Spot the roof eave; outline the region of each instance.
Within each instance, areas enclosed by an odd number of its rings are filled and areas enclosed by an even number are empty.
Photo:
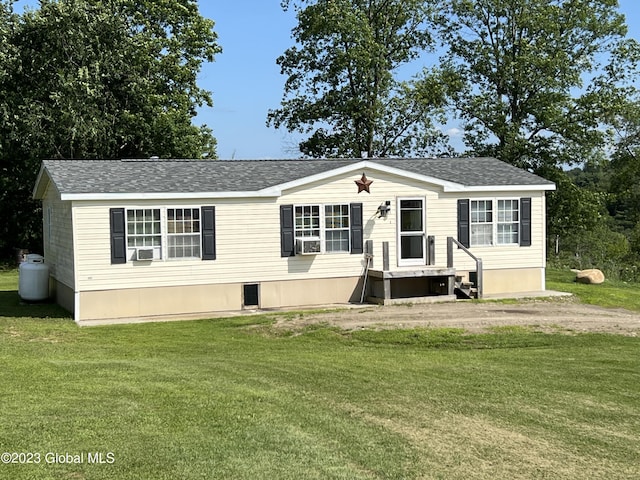
[[[529,185],[515,184],[513,185],[499,185],[477,186],[462,186],[462,188],[449,188],[445,187],[444,192],[451,193],[478,192],[504,192],[527,191],[555,191],[556,187],[555,184],[547,184]]]
[[[200,199],[227,199],[250,198],[277,198],[281,196],[284,188],[270,187],[257,191],[221,192],[196,192],[184,193],[166,192],[92,193],[71,193],[61,194],[61,200],[66,201],[129,201],[152,200],[177,200]],[[532,191],[551,191],[556,189],[555,185],[506,185],[484,186],[466,186],[454,184],[444,186],[443,191],[447,193],[499,192]],[[293,188],[291,185],[285,188]]]
[[[280,196],[280,192],[273,190],[263,190],[259,191],[221,192],[138,192],[116,193],[66,193],[61,195],[61,200],[66,201],[124,201],[157,200],[202,199],[249,198],[272,198]]]

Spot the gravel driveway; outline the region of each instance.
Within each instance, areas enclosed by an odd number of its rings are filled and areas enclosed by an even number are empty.
[[[579,303],[573,296],[549,299],[522,300],[515,303],[458,301],[451,303],[444,303],[386,306],[367,306],[316,313],[303,313],[292,318],[290,315],[277,318],[276,327],[289,328],[296,328],[315,323],[326,323],[346,329],[371,328],[456,327],[472,332],[481,332],[495,326],[531,326],[543,331],[586,332],[596,332],[611,333],[633,336],[640,335],[640,314],[622,309],[610,309]]]

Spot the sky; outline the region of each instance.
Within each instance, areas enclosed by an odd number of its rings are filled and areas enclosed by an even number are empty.
[[[213,19],[223,51],[212,64],[204,66],[200,79],[200,86],[213,92],[214,108],[201,109],[196,121],[204,123],[211,127],[218,142],[218,157],[224,159],[298,158],[297,141],[301,136],[265,126],[268,109],[277,109],[281,102],[285,77],[281,75],[276,60],[286,49],[292,46],[291,31],[296,25],[295,15],[291,12],[282,12],[279,0],[254,0],[214,1],[200,0],[200,10],[203,16]],[[626,16],[630,37],[640,39],[640,0],[619,0],[620,10]],[[456,124],[448,124],[444,128],[451,133],[456,132]],[[421,70],[421,65],[416,65],[415,72]]]
[[[212,92],[214,106],[200,108],[194,122],[211,127],[218,143],[218,157],[222,159],[262,159],[299,157],[297,146],[300,135],[265,126],[268,110],[279,108],[286,76],[281,75],[276,60],[285,50],[293,45],[291,30],[297,25],[293,11],[283,12],[279,0],[199,0],[201,15],[215,21],[215,30],[223,52],[216,57],[214,62],[203,65],[198,82],[200,87]],[[640,39],[640,0],[619,0],[620,10],[626,17],[630,37]],[[29,5],[37,5],[36,0],[21,0],[16,3],[17,9]],[[458,125],[451,123],[444,126],[444,130],[454,135]],[[416,74],[421,68],[419,64],[414,66]]]

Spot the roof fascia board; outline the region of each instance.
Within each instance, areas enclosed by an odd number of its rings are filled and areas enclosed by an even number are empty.
[[[463,187],[460,189],[449,189],[445,188],[444,191],[448,193],[481,192],[502,192],[509,191],[507,192],[518,191],[552,191],[556,190],[556,186],[552,183],[547,185],[505,185],[483,186],[477,186]]]
[[[280,195],[273,192],[253,191],[248,192],[201,192],[179,193],[165,193],[161,192],[145,193],[71,193],[61,194],[61,201],[85,201],[108,200],[120,201],[123,200],[166,200],[215,198],[219,199],[226,198],[272,198]]]
[[[83,201],[112,200],[116,201],[133,200],[168,200],[214,198],[222,199],[253,198],[276,198],[281,196],[284,189],[273,187],[255,192],[205,192],[183,193],[84,193],[61,194],[61,201]],[[556,189],[555,185],[511,185],[481,186],[463,187],[465,186],[454,186],[456,187],[444,186],[444,193],[501,192],[524,191],[553,191]],[[408,178],[417,178],[412,176]]]
[[[41,185],[45,180],[45,172],[48,180],[51,181],[45,167],[43,163],[39,170],[32,192],[32,198],[37,200],[43,198],[44,192],[46,190],[46,186]]]

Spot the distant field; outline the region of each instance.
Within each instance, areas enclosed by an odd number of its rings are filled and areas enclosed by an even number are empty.
[[[504,478],[627,479],[640,477],[640,340],[634,337],[599,334],[545,334],[518,327],[498,328],[489,333],[471,335],[459,329],[364,330],[348,332],[317,324],[291,334],[272,327],[272,316],[151,324],[78,328],[63,312],[51,306],[25,306],[18,303],[10,273],[0,275],[0,382],[0,451],[38,454],[39,464],[0,463],[0,477],[16,479],[419,479],[489,479]],[[80,463],[60,463],[67,453]]]

